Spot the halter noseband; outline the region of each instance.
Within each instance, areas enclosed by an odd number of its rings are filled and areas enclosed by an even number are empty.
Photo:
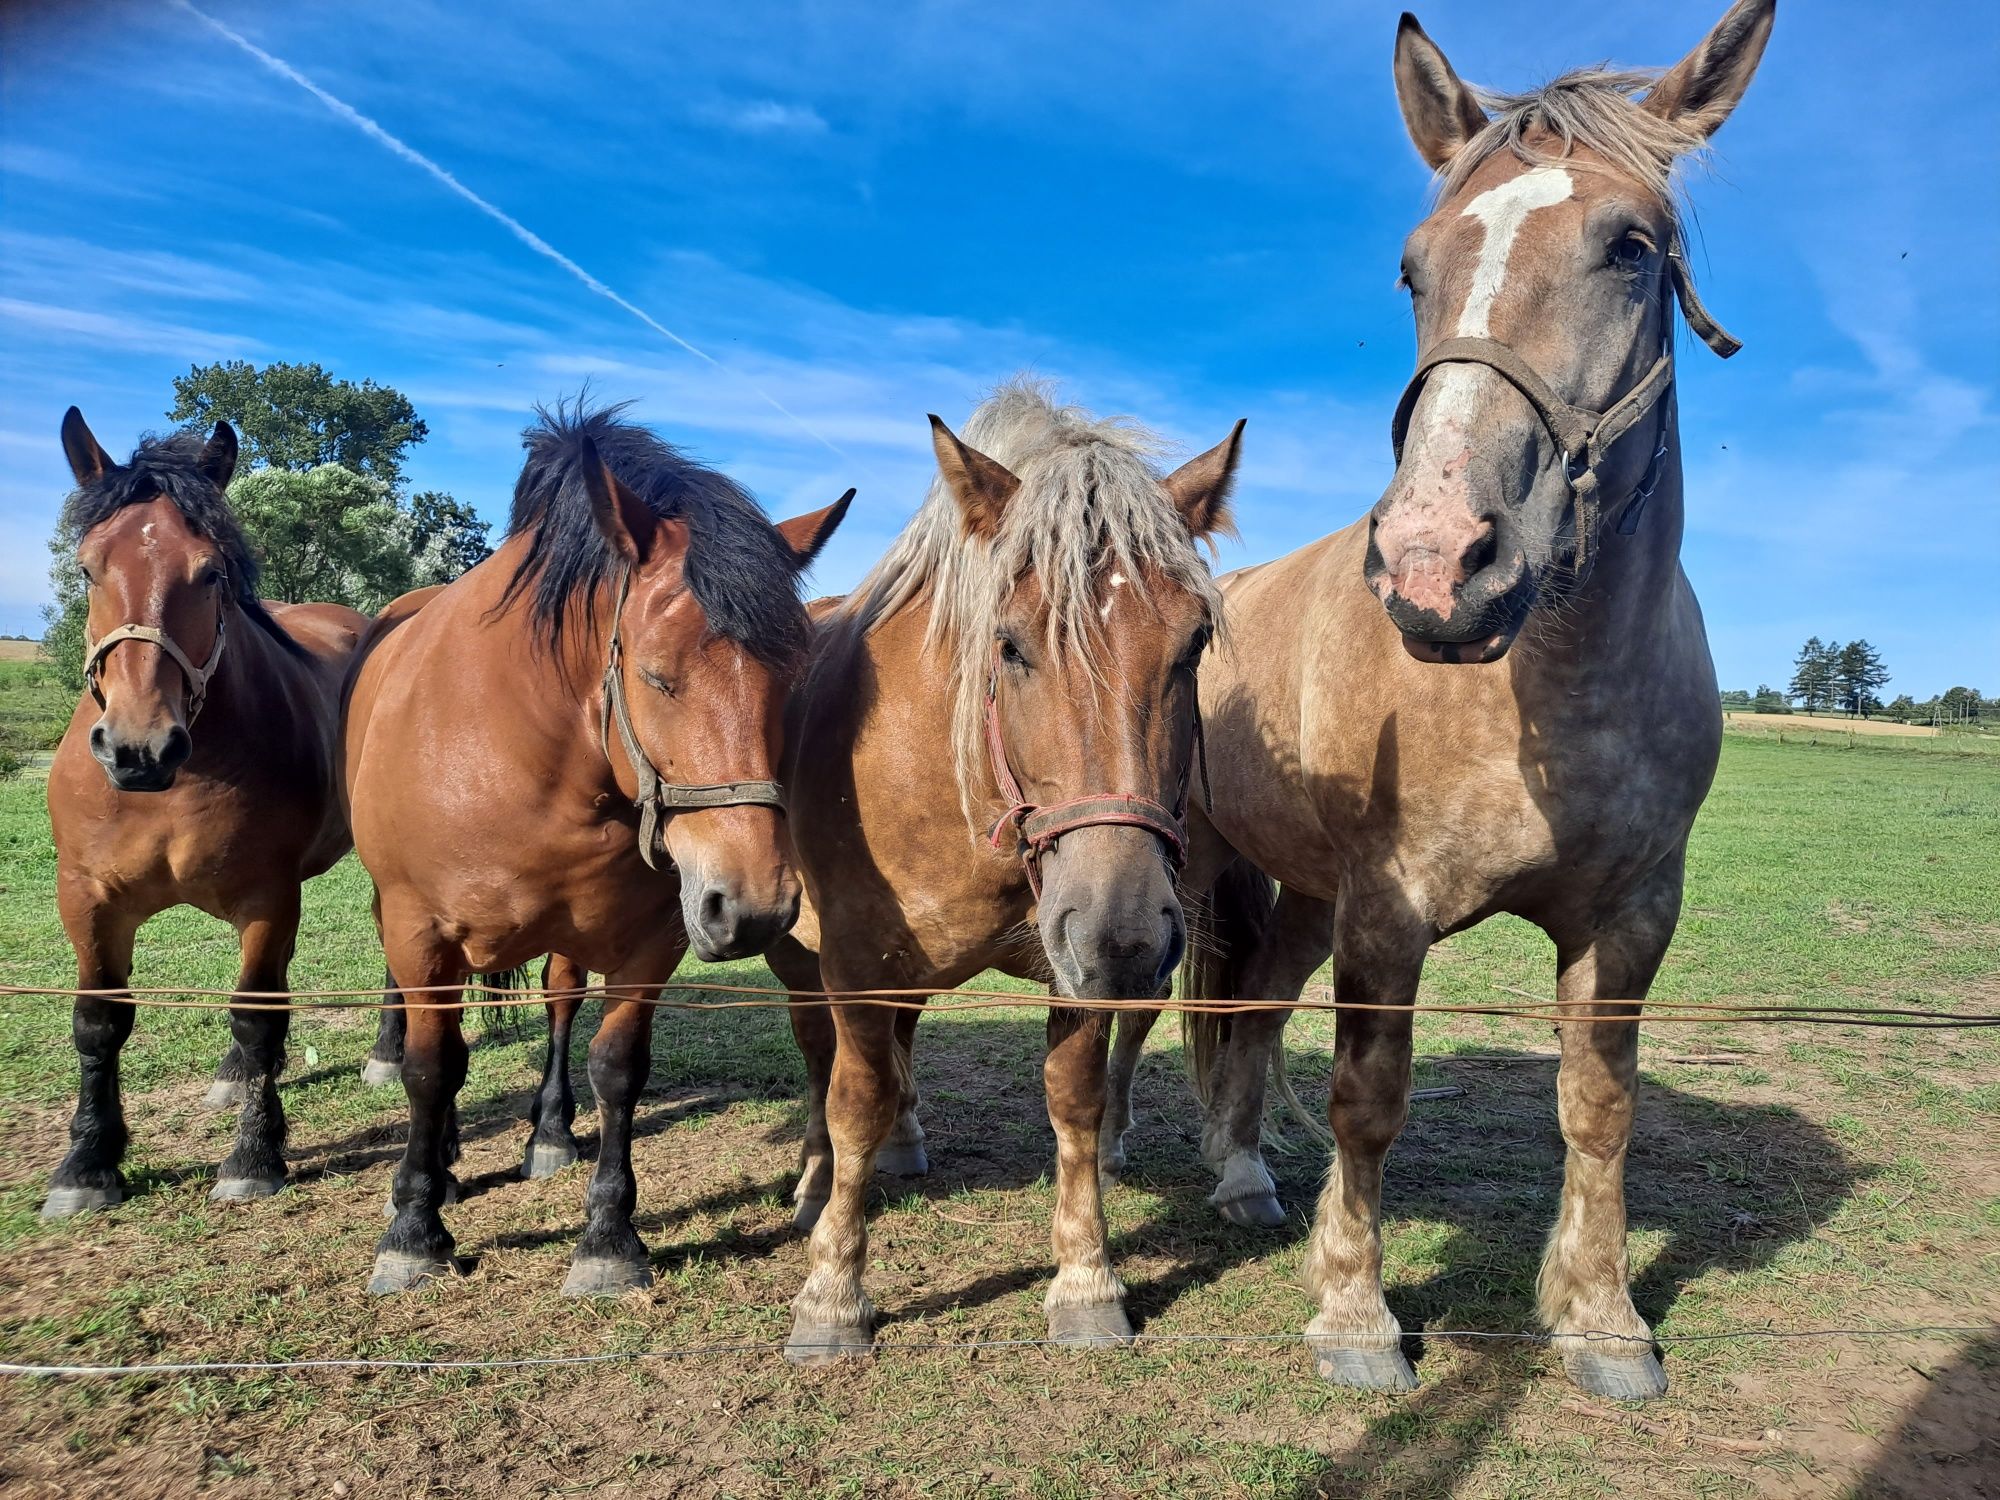
[[[660,845],[660,824],[667,812],[749,805],[767,806],[785,812],[783,787],[775,780],[753,780],[708,784],[667,784],[641,747],[632,723],[622,673],[622,612],[630,589],[631,569],[621,569],[609,639],[608,660],[603,679],[600,718],[600,744],[608,760],[611,727],[615,725],[622,748],[634,770],[638,790],[633,804],[639,812],[638,849],[648,868],[660,869],[655,849]]]
[[[1612,447],[1655,406],[1673,383],[1673,321],[1666,317],[1661,352],[1646,373],[1624,395],[1602,412],[1566,403],[1511,346],[1487,337],[1452,337],[1433,346],[1419,362],[1400,399],[1392,421],[1392,445],[1399,465],[1409,424],[1430,372],[1442,364],[1476,364],[1490,368],[1516,388],[1532,407],[1562,454],[1564,476],[1575,500],[1577,541],[1575,572],[1581,577],[1589,572],[1602,504],[1599,471]],[[1740,350],[1742,343],[1722,329],[1702,304],[1687,270],[1677,235],[1668,247],[1666,272],[1688,326],[1720,357],[1727,359]],[[1659,442],[1645,474],[1629,494],[1617,528],[1621,535],[1632,535],[1656,485],[1667,444],[1666,422],[1662,417]]]
[[[100,683],[102,664],[116,646],[128,641],[139,641],[156,646],[174,661],[185,677],[189,689],[184,723],[190,728],[204,707],[209,684],[219,667],[226,643],[226,605],[218,597],[215,640],[207,661],[199,668],[163,628],[137,623],[122,624],[95,641],[86,640],[84,679],[93,697],[101,708],[106,702]]]
[[[1009,763],[997,703],[998,665],[997,658],[989,676],[985,707],[985,732],[989,757],[998,788],[1009,806],[988,835],[993,848],[1017,853],[1024,864],[1032,894],[1038,901],[1041,893],[1040,859],[1064,834],[1092,826],[1126,826],[1144,828],[1159,837],[1177,877],[1187,857],[1185,823],[1192,771],[1198,766],[1205,807],[1212,807],[1202,719],[1197,695],[1192,712],[1192,756],[1183,771],[1174,809],[1134,793],[1098,793],[1043,806],[1028,801]]]

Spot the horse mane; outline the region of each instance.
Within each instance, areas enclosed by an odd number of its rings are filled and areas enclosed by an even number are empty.
[[[125,465],[108,467],[98,478],[73,490],[65,500],[60,519],[61,528],[79,539],[124,508],[156,499],[168,499],[196,533],[214,542],[223,554],[238,608],[286,650],[302,658],[306,652],[267,611],[257,591],[261,568],[224,494],[200,469],[199,460],[208,438],[200,428],[190,427],[165,435],[145,434]]]
[[[954,677],[953,738],[961,801],[970,822],[992,779],[984,744],[984,700],[999,615],[1018,580],[1035,573],[1049,603],[1044,647],[1054,659],[1073,651],[1094,682],[1101,682],[1107,644],[1098,610],[1098,576],[1107,565],[1116,564],[1137,591],[1145,589],[1143,565],[1200,598],[1218,628],[1223,618],[1219,593],[1182,516],[1162,488],[1156,460],[1167,448],[1159,436],[1124,418],[1095,419],[1082,407],[1058,405],[1051,386],[1024,378],[1005,383],[974,409],[961,434],[964,442],[1008,468],[1020,481],[992,539],[966,536],[960,505],[941,476],[934,476],[921,506],[891,548],[826,620],[827,658],[837,658],[882,623],[923,599],[932,606],[924,643],[951,663]]]
[[[1638,107],[1639,98],[1657,81],[1663,69],[1620,69],[1602,63],[1569,71],[1536,88],[1518,94],[1474,88],[1479,104],[1494,118],[1441,169],[1435,186],[1438,202],[1454,196],[1485,163],[1505,150],[1529,165],[1590,165],[1571,160],[1579,146],[1596,154],[1610,168],[1653,190],[1679,223],[1678,162],[1703,158],[1706,148],[1706,137]],[[1552,137],[1560,148],[1551,154],[1540,137]]]
[[[645,427],[622,419],[627,403],[592,409],[581,398],[536,409],[537,420],[522,434],[527,457],[517,481],[507,535],[528,535],[528,547],[501,597],[502,606],[527,592],[540,643],[553,653],[559,648],[570,609],[611,582],[622,562],[596,525],[580,460],[586,438],[612,473],[660,519],[684,519],[691,535],[683,575],[714,633],[739,643],[767,664],[786,668],[803,657],[810,631],[798,594],[798,560],[753,498],[728,476],[695,461]]]

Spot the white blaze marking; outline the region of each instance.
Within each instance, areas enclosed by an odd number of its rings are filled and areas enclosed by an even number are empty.
[[[1118,588],[1123,586],[1127,581],[1123,574],[1114,570],[1108,581],[1111,588]],[[1108,598],[1100,610],[1100,618],[1108,619],[1113,607],[1113,602]]]
[[[1558,167],[1537,167],[1477,195],[1461,214],[1479,220],[1484,228],[1471,286],[1455,332],[1457,337],[1490,337],[1490,316],[1504,282],[1513,245],[1528,216],[1535,210],[1564,202],[1574,194],[1570,173]],[[1484,372],[1459,363],[1440,367],[1427,383],[1424,429],[1418,434],[1418,441],[1462,442],[1475,421]]]
[[[1573,195],[1572,179],[1565,169],[1539,166],[1476,196],[1462,214],[1480,220],[1485,229],[1471,288],[1456,331],[1459,337],[1490,337],[1490,313],[1504,281],[1512,246],[1527,217],[1534,211],[1563,202]]]

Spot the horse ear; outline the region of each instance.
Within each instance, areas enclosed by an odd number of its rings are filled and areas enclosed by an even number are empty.
[[[197,461],[197,466],[206,478],[219,490],[226,490],[232,478],[238,461],[239,449],[237,435],[227,422],[218,420]]]
[[[1640,106],[1694,136],[1706,138],[1724,122],[1744,94],[1760,62],[1775,19],[1776,0],[1737,0],[1714,29],[1687,57],[1661,77]]]
[[[811,565],[844,518],[857,491],[850,487],[834,504],[821,510],[775,523],[776,529],[794,553],[797,568],[802,572]]]
[[[578,461],[596,525],[607,542],[629,565],[642,565],[654,549],[662,523],[644,502],[619,480],[603,462],[593,440],[585,436],[580,442]]]
[[[1184,519],[1193,538],[1200,540],[1221,532],[1233,533],[1234,527],[1228,512],[1229,499],[1235,478],[1245,420],[1240,418],[1227,437],[1213,448],[1182,465],[1161,482]]]
[[[967,534],[988,538],[997,533],[1006,505],[1020,485],[1019,479],[1001,464],[965,444],[934,414],[929,416],[939,470],[960,505]]]
[[[1433,170],[1440,170],[1489,122],[1470,88],[1462,82],[1443,53],[1424,31],[1413,14],[1404,11],[1399,22],[1394,55],[1394,74],[1400,108],[1408,131],[1420,155]]]
[[[92,483],[115,466],[109,455],[99,445],[78,408],[72,405],[66,412],[61,425],[61,442],[75,481],[79,487]]]

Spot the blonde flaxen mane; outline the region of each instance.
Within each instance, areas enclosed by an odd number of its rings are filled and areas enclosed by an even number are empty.
[[[1048,601],[1043,647],[1054,658],[1073,652],[1096,682],[1110,646],[1099,620],[1101,577],[1115,568],[1143,598],[1147,580],[1195,593],[1219,628],[1221,599],[1182,515],[1161,485],[1157,460],[1168,446],[1155,434],[1122,418],[1094,418],[1083,408],[1057,404],[1050,386],[1020,378],[1002,386],[976,408],[959,434],[965,443],[1004,466],[1021,481],[991,538],[967,536],[959,503],[941,476],[934,476],[922,506],[885,555],[828,618],[829,658],[845,657],[844,648],[910,606],[930,605],[924,646],[950,660],[954,671],[953,738],[961,804],[976,826],[975,808],[994,791],[984,743],[984,701],[1000,613],[1019,580],[1033,573]]]

